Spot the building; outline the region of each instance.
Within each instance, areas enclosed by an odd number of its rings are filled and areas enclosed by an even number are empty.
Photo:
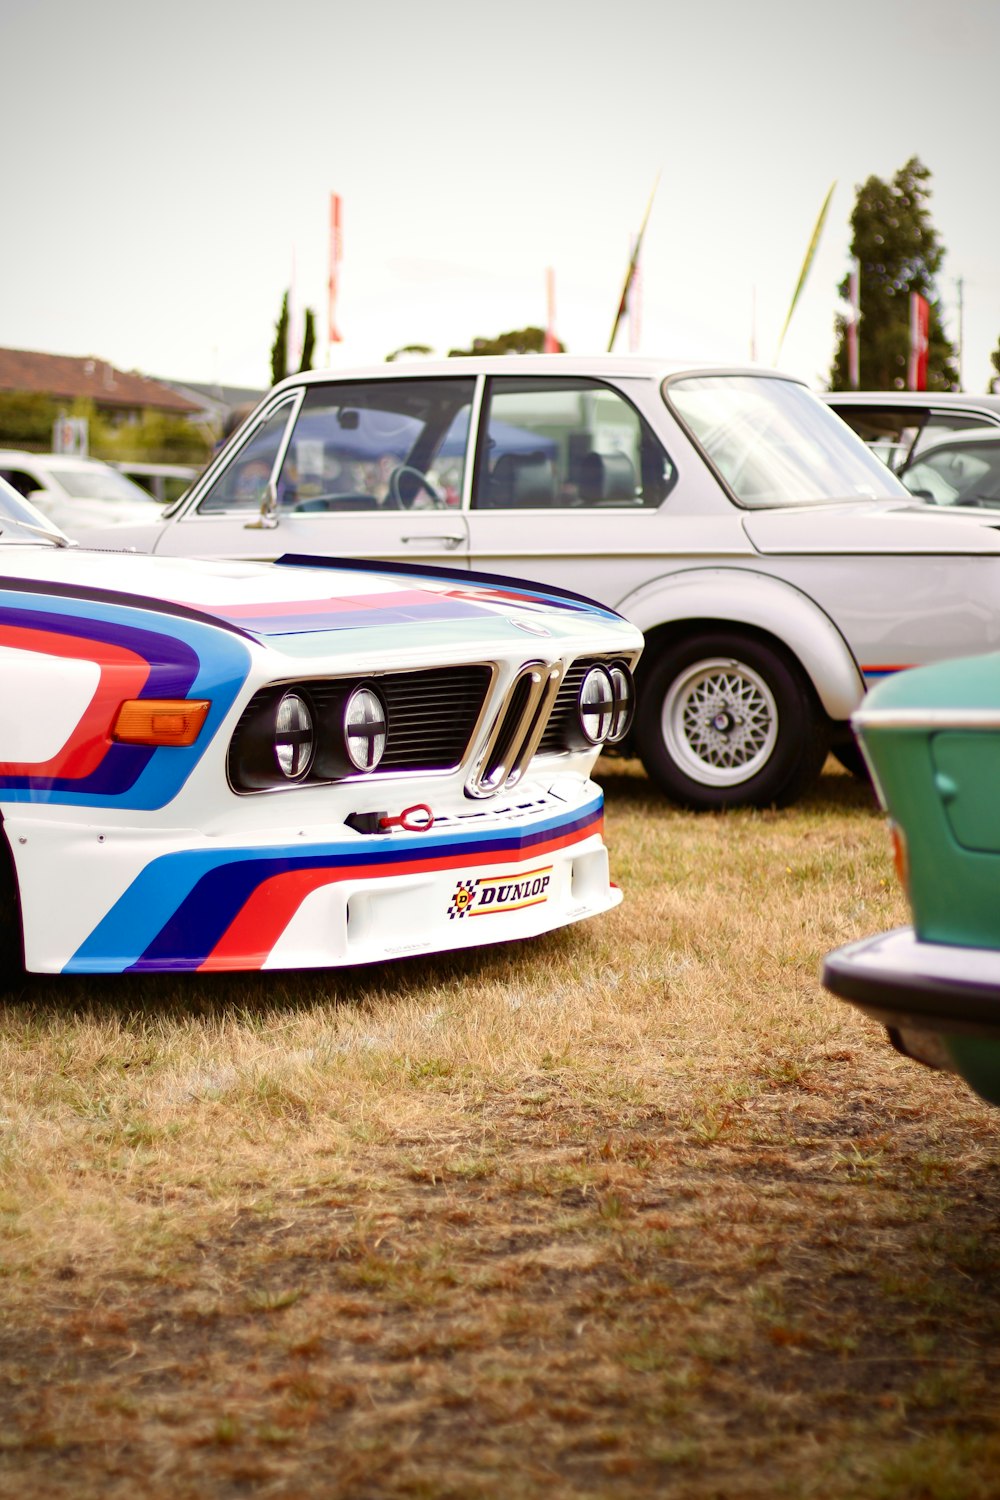
[[[108,361],[92,356],[79,357],[0,348],[0,395],[42,396],[69,405],[79,401],[90,401],[99,412],[116,425],[141,419],[144,412],[155,412],[168,416],[201,420],[205,407],[166,384],[134,372],[122,372]]]

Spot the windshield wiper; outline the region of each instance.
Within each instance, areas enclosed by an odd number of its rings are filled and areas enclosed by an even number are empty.
[[[58,547],[67,547],[77,545],[68,538],[47,528],[23,521],[14,519],[10,524],[19,530],[27,532],[50,541]],[[0,535],[6,534],[4,526],[0,524]]]

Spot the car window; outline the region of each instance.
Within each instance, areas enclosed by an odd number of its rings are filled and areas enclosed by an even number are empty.
[[[472,506],[482,509],[573,507],[639,510],[660,505],[676,479],[676,468],[647,423],[619,392],[596,381],[580,379],[493,378],[488,384]]]
[[[907,488],[917,496],[943,505],[1000,506],[1000,441],[995,446],[992,442],[963,450],[952,447],[927,454],[910,465],[904,477]]]
[[[816,503],[845,499],[902,498],[908,493],[886,468],[809,389],[790,380],[755,375],[708,375],[671,380],[665,383],[665,396],[734,497],[750,509]]]
[[[204,514],[235,510],[259,510],[264,500],[293,407],[293,402],[290,398],[250,429],[234,456],[214,482],[198,505],[199,513]]]
[[[827,402],[847,424],[853,428],[876,456],[897,474],[931,442],[956,432],[984,425],[989,418],[947,409],[931,409],[916,404],[903,406],[850,404],[839,405],[834,398]]]
[[[946,437],[950,434],[981,427],[985,424],[987,418],[956,413],[935,411],[928,414],[927,420],[917,435],[909,456],[911,460],[918,454],[932,441]]]
[[[71,467],[61,467],[52,475],[52,482],[57,483],[71,498],[84,499],[95,499],[125,502],[149,502],[149,495],[116,469],[104,464],[94,464],[89,466]]]
[[[309,387],[297,415],[278,478],[278,499],[282,509],[304,513],[394,509],[441,509],[461,504],[474,380],[442,378],[320,384]]]
[[[923,423],[928,419],[926,411],[919,408],[882,406],[864,407],[848,405],[839,406],[831,400],[830,406],[862,439],[874,454],[895,473],[907,461],[919,437]]]
[[[0,470],[0,477],[7,481],[23,498],[27,498],[35,491],[43,487],[42,482],[35,476],[21,469],[4,468]]]

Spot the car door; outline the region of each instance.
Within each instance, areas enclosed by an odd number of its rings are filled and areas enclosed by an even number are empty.
[[[550,377],[493,377],[485,383],[469,514],[470,562],[473,569],[532,579],[578,592],[615,606],[652,578],[685,565],[685,559],[753,555],[736,510],[680,432],[675,435],[687,461],[682,505],[672,503],[681,493],[678,468],[640,407],[614,385],[589,378],[558,375]]]
[[[192,493],[190,501],[166,525],[154,548],[159,554],[270,558],[286,554],[373,558],[467,566],[468,529],[461,503],[470,433],[474,379],[409,378],[312,382],[280,393]]]

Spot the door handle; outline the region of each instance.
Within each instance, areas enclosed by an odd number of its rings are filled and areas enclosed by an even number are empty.
[[[453,534],[421,534],[410,536],[402,536],[400,540],[403,544],[422,543],[439,543],[448,549],[452,550],[462,545],[465,540],[464,534],[457,535]]]

